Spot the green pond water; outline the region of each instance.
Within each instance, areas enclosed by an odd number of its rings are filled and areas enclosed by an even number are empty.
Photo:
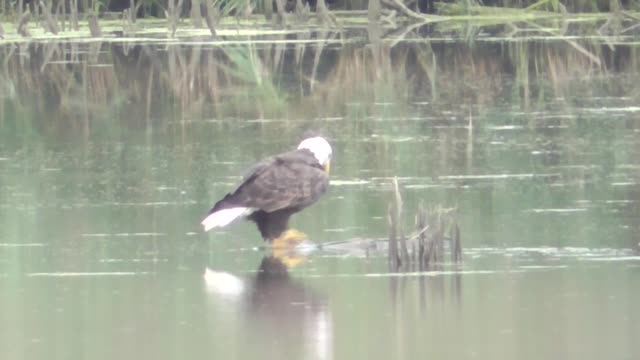
[[[4,359],[490,359],[638,359],[640,330],[640,68],[637,44],[610,46],[596,41],[446,41],[387,44],[267,44],[239,46],[94,43],[61,43],[4,44],[0,50],[0,358]],[[248,167],[265,156],[294,148],[306,130],[322,131],[334,146],[330,191],[320,202],[293,217],[292,226],[306,233],[313,244],[340,244],[307,251],[290,271],[262,272],[277,267],[252,224],[242,223],[205,234],[198,225],[214,201],[233,188]],[[450,263],[448,251],[436,270],[390,271],[383,242],[388,234],[386,216],[394,175],[399,179],[405,204],[405,233],[414,232],[413,217],[418,204],[454,208],[462,239],[463,261],[459,267]],[[363,250],[363,244],[377,244],[376,249]]]

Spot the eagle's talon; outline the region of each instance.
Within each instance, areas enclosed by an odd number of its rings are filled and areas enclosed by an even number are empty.
[[[307,235],[302,232],[295,229],[288,229],[277,238],[273,240],[272,247],[275,249],[292,250],[298,245],[304,241],[308,239]]]
[[[277,238],[272,240],[273,257],[277,259],[288,268],[292,268],[305,262],[306,257],[300,255],[296,248],[300,244],[308,239],[307,235],[300,231],[293,229],[288,229]]]

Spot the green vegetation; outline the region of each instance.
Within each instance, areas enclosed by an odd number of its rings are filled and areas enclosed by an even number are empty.
[[[290,31],[312,30],[326,28],[339,31],[375,24],[386,29],[402,29],[434,23],[447,22],[451,28],[459,28],[470,22],[482,26],[508,23],[518,30],[523,22],[550,21],[566,24],[585,21],[599,24],[618,33],[633,30],[640,19],[640,0],[598,0],[570,1],[550,0],[528,1],[493,1],[459,0],[451,3],[429,0],[373,0],[366,2],[358,0],[335,0],[327,3],[323,0],[313,0],[311,5],[300,0],[191,0],[132,0],[120,1],[98,0],[73,0],[67,7],[63,1],[48,0],[26,3],[21,0],[17,2],[6,2],[0,9],[0,17],[3,21],[0,30],[0,41],[8,42],[79,38],[96,38],[107,41],[152,38],[185,38],[218,39],[236,35],[240,28],[243,33],[266,34],[275,29]]]

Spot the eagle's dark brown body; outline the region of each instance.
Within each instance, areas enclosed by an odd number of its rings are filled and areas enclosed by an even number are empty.
[[[317,201],[327,190],[329,183],[329,178],[325,169],[318,161],[312,152],[307,149],[299,149],[278,155],[256,165],[245,177],[242,182],[234,192],[228,194],[214,205],[209,214],[215,213],[226,209],[247,208],[246,213],[247,218],[255,222],[263,238],[267,241],[271,241],[277,238],[288,229],[288,224],[290,216]]]

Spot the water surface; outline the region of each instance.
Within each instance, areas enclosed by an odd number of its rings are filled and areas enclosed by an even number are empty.
[[[0,263],[0,352],[8,359],[318,358],[355,359],[421,358],[484,359],[635,359],[640,355],[634,341],[640,336],[639,289],[640,128],[637,47],[580,42],[591,58],[566,41],[465,42],[435,41],[392,45],[249,45],[243,46],[42,43],[0,48]],[[198,224],[213,202],[230,190],[249,166],[264,156],[293,148],[308,129],[323,131],[334,145],[331,191],[321,202],[296,216],[292,223],[316,244],[341,244],[312,252],[286,273],[264,248],[252,224],[240,224],[204,235]],[[387,233],[386,214],[393,176],[398,176],[405,201],[405,231],[413,231],[413,214],[419,203],[455,209],[462,235],[463,263],[459,267],[448,262],[428,271],[390,272],[384,250],[365,251],[360,244],[383,244]]]

